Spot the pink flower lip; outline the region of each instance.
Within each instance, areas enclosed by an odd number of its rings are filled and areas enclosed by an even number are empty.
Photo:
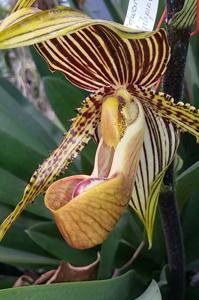
[[[105,178],[92,178],[86,179],[77,184],[73,191],[72,198],[74,198],[80,194],[85,191],[89,188],[91,188],[99,184],[100,183],[101,183],[108,179],[104,177]]]

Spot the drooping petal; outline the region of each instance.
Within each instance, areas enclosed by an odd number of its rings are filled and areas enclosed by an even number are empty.
[[[172,124],[167,122],[164,118],[156,116],[151,108],[144,107],[145,111],[146,126],[145,130],[144,143],[142,148],[138,170],[130,204],[136,212],[144,225],[148,236],[149,246],[150,248],[152,243],[153,229],[158,199],[163,178],[166,170],[174,158],[179,141],[179,136],[178,132]]]
[[[34,12],[29,8],[27,10],[27,18],[24,18],[24,9],[23,12],[23,20],[20,19],[20,13],[15,17],[10,15],[6,21],[9,25],[9,18],[12,18],[12,22],[7,28],[3,28],[0,33],[0,48],[7,48],[23,46],[40,43],[36,47],[49,64],[51,70],[61,70],[69,80],[74,84],[87,90],[94,91],[105,85],[119,86],[127,86],[131,83],[146,86],[152,86],[164,72],[170,55],[169,47],[165,31],[162,29],[156,32],[148,33],[134,31],[122,25],[115,23],[102,20],[93,20],[78,11],[73,10],[68,8],[64,9],[59,8],[46,11]],[[16,17],[15,24],[12,23]]]
[[[173,98],[167,94],[161,93],[157,93],[152,90],[146,89],[144,87],[140,87],[132,86],[130,89],[133,95],[143,103],[143,105],[153,109],[156,114],[162,117],[168,121],[168,122],[172,122],[175,126],[183,132],[188,132],[196,137],[197,141],[199,141],[199,110],[194,107],[188,103],[179,102],[175,103]]]
[[[145,110],[145,115],[147,123],[147,129],[145,133],[145,138],[134,190],[132,196],[132,205],[135,210],[144,224],[146,229],[150,247],[152,241],[153,227],[159,193],[164,174],[167,168],[173,159],[179,142],[178,132],[178,128],[182,131],[187,131],[199,139],[199,111],[194,107],[189,104],[180,103],[174,103],[174,99],[170,96],[162,93],[156,93],[153,91],[139,86],[131,86],[129,89],[136,99],[140,100]]]
[[[103,89],[97,93],[92,95],[85,100],[82,107],[77,116],[74,120],[69,131],[66,134],[62,142],[56,150],[51,154],[47,160],[42,163],[32,176],[29,183],[26,187],[22,199],[18,204],[15,209],[4,221],[0,226],[0,241],[6,232],[12,224],[24,209],[26,205],[32,202],[39,194],[44,193],[49,186],[62,172],[66,170],[70,162],[74,160],[78,154],[84,147],[88,142],[93,134],[97,126],[100,119],[101,107],[102,100],[105,94],[109,92],[107,87],[105,93],[105,89]]]

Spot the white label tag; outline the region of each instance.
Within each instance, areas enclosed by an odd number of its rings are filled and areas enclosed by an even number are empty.
[[[60,3],[58,4],[68,7],[72,6],[71,5],[70,0],[60,0]]]
[[[154,27],[158,8],[159,2],[159,0],[130,0],[129,3],[124,25],[133,29],[136,29],[146,31],[152,31]]]

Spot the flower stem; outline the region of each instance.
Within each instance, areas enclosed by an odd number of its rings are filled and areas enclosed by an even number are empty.
[[[184,299],[185,289],[185,260],[183,239],[179,215],[178,213],[175,194],[174,175],[174,165],[171,164],[167,171],[164,181],[164,183],[168,188],[160,195],[159,206],[162,224],[166,242],[167,251],[170,274],[170,287],[168,300],[180,300]],[[164,92],[173,96],[177,101],[181,101],[184,85],[184,72],[190,34],[189,30],[178,30],[168,25],[168,36],[171,48],[171,57],[163,83]],[[167,0],[167,9],[168,23],[173,16],[183,7],[184,0]]]
[[[166,174],[164,182],[169,188],[169,191],[163,192],[160,196],[159,203],[160,215],[166,242],[167,253],[168,257],[168,262],[170,271],[169,286],[169,291],[168,300],[180,300],[184,299],[185,285],[185,263],[184,250],[183,239],[180,221],[176,203],[173,173],[173,163],[169,168]]]

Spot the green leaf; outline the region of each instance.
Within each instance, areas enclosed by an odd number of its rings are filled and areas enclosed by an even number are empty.
[[[182,135],[179,150],[178,148],[178,152],[183,161],[183,166],[180,172],[184,171],[190,167],[192,165],[199,160],[199,144],[197,144],[195,138],[189,134],[186,133]]]
[[[20,219],[20,221],[17,221],[14,226],[10,229],[9,234],[8,233],[0,244],[0,247],[4,247],[17,250],[38,254],[47,257],[51,258],[55,258],[46,251],[45,251],[39,246],[35,243],[32,240],[23,229],[27,229],[26,222],[31,217],[27,218],[27,213],[26,215],[26,219],[23,215]]]
[[[56,147],[57,143],[56,140],[62,132],[41,115],[21,94],[14,86],[5,80],[1,79],[0,84],[0,137],[1,141],[0,156],[0,168],[6,170],[23,180],[27,181],[33,172],[37,167],[47,156],[49,151]],[[9,185],[8,179],[7,184]]]
[[[198,69],[199,64],[198,49],[199,40],[199,36],[198,34],[191,37],[187,56],[185,72],[186,87],[188,94],[188,99],[190,99],[190,102],[194,104],[197,108],[199,105],[199,67]]]
[[[190,300],[199,299],[199,287],[197,286],[193,287],[188,287],[186,290],[186,295],[185,299],[188,300]]]
[[[166,253],[165,248],[164,237],[162,231],[159,214],[158,212],[157,214],[154,231],[154,235],[152,248],[149,250],[146,242],[144,247],[141,250],[139,254],[133,262],[129,265],[129,261],[132,257],[132,256],[140,245],[143,240],[146,241],[146,235],[143,231],[143,226],[134,211],[130,210],[129,220],[125,229],[122,235],[118,249],[116,254],[114,263],[116,268],[120,268],[124,266],[128,261],[128,266],[121,274],[132,268],[138,273],[142,276],[142,281],[148,282],[152,278],[155,271],[161,269],[162,265],[166,263]]]
[[[97,254],[97,250],[95,249],[83,250],[79,250],[71,248],[63,239],[57,229],[55,224],[51,222],[39,223],[31,227],[26,231],[28,235],[35,243],[41,247],[46,251],[59,259],[64,260],[71,263],[71,264],[80,266],[81,265],[86,265],[96,260]]]
[[[159,266],[155,264],[152,258],[152,256],[148,249],[147,248],[145,252],[143,248],[139,254],[133,262],[131,264],[130,261],[131,259],[137,249],[134,248],[124,240],[121,240],[118,249],[115,259],[115,264],[116,268],[114,274],[118,274],[120,275],[125,273],[133,268],[141,277],[143,282],[147,282],[150,281],[153,276],[154,270],[158,270]],[[125,266],[126,265],[125,269],[120,269]],[[147,256],[146,251],[148,251],[148,255]]]
[[[123,215],[120,219],[115,228],[113,229],[108,238],[102,245],[100,254],[101,256],[98,274],[98,279],[103,279],[110,278],[112,275],[115,264],[115,258],[117,250],[118,250],[119,244],[125,229],[127,228],[128,216],[128,212],[127,212],[123,214]]]
[[[199,170],[199,162],[197,162],[194,164],[189,168],[178,176],[176,184],[176,192],[177,198],[179,205],[180,209],[182,209],[186,203],[186,202],[190,200],[191,197],[196,190],[198,190],[198,186]],[[191,187],[190,185],[191,182]]]
[[[41,137],[42,141],[41,142],[46,144],[48,149],[56,146],[57,142],[60,141],[60,137],[63,135],[59,128],[50,121],[45,117],[44,117],[42,113],[32,105],[28,99],[24,97],[20,91],[12,84],[4,78],[0,78],[0,91],[4,91],[8,94],[5,100],[0,93],[0,101],[3,103],[7,102],[11,102],[11,106],[9,106],[11,110],[15,110],[15,105],[20,105],[20,114],[24,113],[23,114],[27,116],[27,122],[29,125],[29,130],[34,132],[35,131],[37,135],[37,138]]]
[[[48,65],[44,60],[39,54],[33,46],[31,46],[30,49],[31,54],[38,71],[38,73],[39,73],[41,77],[48,76],[54,76],[55,74],[55,77],[57,73],[53,74],[52,74],[48,67]]]
[[[198,199],[199,191],[199,187],[198,187],[188,200],[189,200],[183,210],[182,217],[181,215],[183,229],[186,258],[187,263],[189,263],[198,259],[199,239],[198,233],[199,223],[198,213],[199,209],[199,203]],[[189,189],[191,189],[191,181],[188,188]]]
[[[47,300],[63,299],[78,300],[76,299],[86,300],[91,299],[100,300],[104,299],[109,300],[128,300],[133,299],[141,293],[142,289],[142,285],[140,285],[139,279],[134,271],[131,271],[120,277],[112,279],[100,281],[96,281],[73,283],[69,283],[35,286],[9,289],[0,291],[0,297],[4,300],[13,300],[13,296],[15,300],[25,300],[29,299],[34,300],[40,300],[49,299]]]
[[[71,121],[69,122],[72,117],[73,119],[76,114],[75,111],[75,108],[79,107],[81,103],[84,99],[86,97],[87,93],[81,90],[70,84],[67,80],[63,80],[60,78],[55,78],[51,77],[45,77],[43,78],[46,94],[49,100],[51,105],[57,116],[65,128],[69,129]]]
[[[23,180],[27,180],[38,166],[45,158],[45,156],[44,155],[39,153],[28,146],[21,142],[17,139],[11,136],[7,133],[2,132],[1,128],[0,131],[0,138],[1,142],[0,153],[0,167],[5,170],[22,179]]]
[[[32,116],[33,115],[38,116],[42,115],[34,109],[30,110],[34,106],[29,103],[28,106],[28,100],[25,101],[23,97],[13,86],[7,82],[0,80],[0,127],[2,132],[16,139],[20,142],[33,149],[33,150],[45,155],[49,149],[56,147],[56,143],[52,138],[46,131]]]
[[[83,174],[91,174],[93,170],[93,167],[95,159],[95,155],[97,148],[97,144],[95,144],[91,139],[88,144],[79,155],[79,159],[81,160],[81,169]]]
[[[165,8],[165,1],[159,1],[159,4],[157,13],[156,20],[155,24],[154,29],[155,30],[157,26],[162,15]],[[164,27],[164,26],[160,26],[163,27]],[[164,21],[163,24],[164,25]]]
[[[139,297],[134,300],[162,300],[161,294],[157,283],[155,282],[157,281],[152,280],[151,284],[149,286],[145,292]]]
[[[20,250],[6,247],[2,246],[0,246],[0,262],[8,264],[14,266],[18,266],[26,268],[29,267],[39,268],[45,266],[50,266],[48,267],[57,266],[59,262],[58,260],[47,257],[33,253]]]
[[[18,277],[10,276],[6,276],[0,275],[0,289],[4,289],[12,287],[15,282],[16,282],[17,278]]]
[[[17,204],[20,199],[21,194],[22,195],[24,188],[26,184],[25,181],[22,180],[9,172],[5,171],[4,169],[0,168],[0,203],[8,204],[14,206]],[[35,201],[33,205],[28,205],[26,210],[38,216],[43,217],[48,219],[52,219],[48,211],[44,206],[43,202],[41,200],[41,196],[39,200],[39,198]],[[28,164],[27,167],[28,169]]]

